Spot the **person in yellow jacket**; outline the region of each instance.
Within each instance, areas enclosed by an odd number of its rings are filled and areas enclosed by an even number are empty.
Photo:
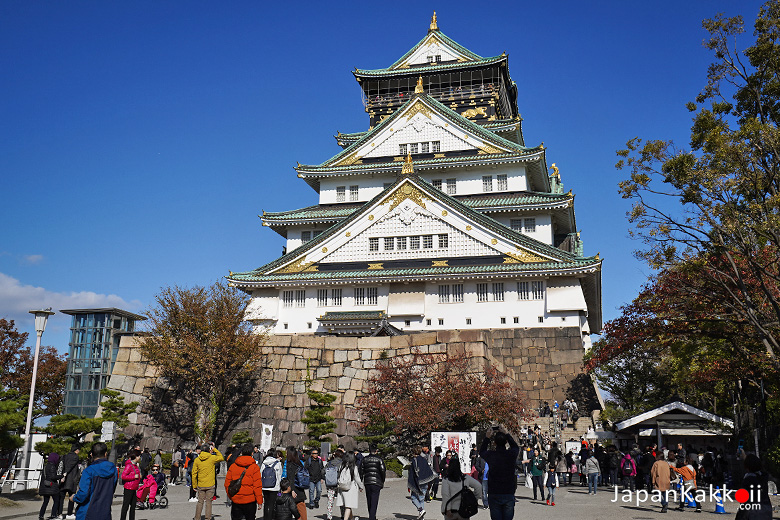
[[[197,491],[197,504],[194,518],[200,520],[204,502],[205,500],[205,520],[212,520],[212,501],[215,494],[216,486],[216,472],[215,465],[224,460],[223,455],[216,448],[213,442],[210,443],[202,445],[197,450],[199,453],[193,464],[192,475],[192,488]]]

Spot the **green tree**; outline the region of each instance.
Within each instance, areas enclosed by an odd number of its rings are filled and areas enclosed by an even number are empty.
[[[26,407],[28,397],[20,395],[18,391],[13,389],[5,390],[0,387],[0,452],[10,451],[20,447],[24,444],[23,438],[16,433],[22,430],[26,423]]]
[[[241,431],[234,434],[231,439],[231,444],[238,446],[245,444],[254,444],[254,440],[249,431]]]
[[[619,154],[618,169],[628,168],[629,177],[619,185],[623,197],[635,201],[629,220],[635,225],[632,233],[644,241],[646,247],[637,253],[657,269],[670,269],[683,265],[696,276],[690,276],[692,296],[697,287],[705,286],[706,291],[698,295],[704,302],[716,304],[724,311],[720,319],[749,324],[772,364],[779,369],[780,327],[780,134],[778,127],[780,118],[780,1],[770,0],[761,7],[755,22],[753,44],[741,52],[737,46],[744,29],[742,16],[729,18],[722,15],[704,21],[703,26],[710,34],[704,45],[715,54],[715,61],[709,68],[705,88],[687,108],[694,113],[689,150],[678,150],[671,141],[633,139]]]
[[[301,420],[308,428],[307,434],[310,440],[305,441],[304,445],[311,448],[319,448],[320,443],[333,440],[330,435],[335,431],[336,424],[333,418],[330,414],[334,409],[332,405],[336,398],[334,395],[309,389],[307,394],[311,401],[310,409],[305,411],[304,416]]]
[[[155,305],[147,311],[150,335],[141,340],[141,350],[146,359],[160,370],[160,375],[170,381],[172,394],[168,398],[186,403],[184,410],[175,407],[160,409],[167,417],[159,417],[161,422],[170,420],[172,429],[189,425],[198,441],[213,440],[219,442],[233,426],[247,417],[252,407],[252,396],[257,392],[256,371],[261,361],[261,347],[265,340],[265,335],[254,333],[243,317],[249,300],[249,296],[218,282],[208,287],[181,288],[177,286],[165,288],[155,297]]]

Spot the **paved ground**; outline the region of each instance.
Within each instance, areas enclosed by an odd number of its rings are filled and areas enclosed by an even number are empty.
[[[587,495],[587,488],[576,486],[559,488],[556,493],[556,507],[546,506],[542,501],[532,501],[532,490],[518,486],[515,513],[515,519],[524,520],[565,519],[602,520],[641,520],[658,518],[663,520],[712,518],[725,519],[734,518],[736,511],[735,504],[727,504],[726,509],[729,514],[714,516],[715,503],[705,503],[703,514],[697,515],[690,509],[684,512],[672,512],[663,516],[659,515],[660,507],[655,504],[637,507],[636,504],[613,503],[614,492],[604,488],[595,496]],[[381,493],[378,515],[378,520],[416,520],[416,511],[408,498],[405,481],[393,478]],[[196,504],[187,502],[188,490],[183,486],[172,486],[168,491],[169,505],[167,509],[136,512],[136,520],[151,520],[192,519]],[[22,500],[19,507],[0,506],[0,520],[9,520],[13,518],[36,518],[41,504],[41,500]],[[213,512],[215,520],[230,520],[230,511],[223,499],[214,504]],[[441,520],[441,501],[435,501],[426,505],[427,512],[426,519]],[[326,498],[318,510],[308,510],[308,519],[313,520],[326,520]],[[121,494],[114,499],[113,520],[120,520]],[[362,520],[366,520],[367,512],[363,494],[356,514]],[[474,520],[490,520],[489,510],[480,510]],[[220,487],[221,498],[225,496],[224,487]],[[6,492],[0,496],[8,498],[14,497]],[[780,513],[776,512],[774,518],[780,518]]]

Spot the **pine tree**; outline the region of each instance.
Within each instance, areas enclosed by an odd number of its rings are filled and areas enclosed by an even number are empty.
[[[333,395],[308,389],[307,394],[312,402],[310,409],[305,412],[302,422],[308,426],[308,430],[307,434],[310,439],[304,443],[305,447],[318,448],[321,442],[331,441],[330,433],[332,434],[336,426],[334,419],[330,414],[335,408],[331,405],[337,397]]]

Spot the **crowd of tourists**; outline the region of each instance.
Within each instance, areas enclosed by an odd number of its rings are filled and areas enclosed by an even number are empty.
[[[162,454],[135,446],[118,465],[107,461],[105,443],[94,443],[86,466],[79,463],[80,446],[74,445],[67,455],[49,454],[42,472],[39,492],[44,498],[38,519],[42,520],[51,501],[51,519],[78,520],[109,518],[112,498],[119,481],[124,489],[120,520],[135,520],[135,509],[154,508],[160,495],[164,495],[168,485],[188,485],[190,501],[195,503],[194,518],[212,520],[212,503],[223,492],[217,489],[218,472],[226,470],[224,489],[232,520],[254,520],[261,515],[264,520],[307,520],[307,511],[324,507],[327,520],[332,520],[337,507],[341,520],[352,520],[361,494],[365,494],[369,520],[375,520],[379,498],[386,479],[385,463],[373,444],[366,455],[340,446],[325,459],[318,449],[306,450],[290,446],[265,452],[251,444],[229,446],[224,455],[210,442],[189,450],[179,447],[171,454],[170,475],[166,476],[162,467]],[[682,447],[634,446],[622,453],[613,445],[604,446],[586,439],[577,440],[577,448],[562,449],[536,426],[521,431],[517,442],[513,436],[498,428],[487,429],[479,449],[473,444],[467,460],[461,461],[456,451],[418,446],[413,451],[408,471],[407,485],[417,520],[426,517],[426,504],[440,498],[440,512],[446,520],[458,520],[473,516],[480,507],[490,510],[491,520],[512,520],[514,513],[516,488],[519,480],[533,491],[533,499],[554,507],[557,487],[580,485],[595,496],[600,486],[629,491],[674,491],[681,510],[685,507],[684,498],[709,485],[721,486],[731,478],[723,451],[709,447],[702,450]],[[767,474],[761,470],[761,461],[754,455],[744,455],[742,461],[746,471],[744,484],[762,488],[760,509],[768,505]],[[667,512],[669,505],[664,493],[661,512]],[[63,508],[66,496],[68,500],[67,515]],[[694,501],[698,513],[702,505]]]

